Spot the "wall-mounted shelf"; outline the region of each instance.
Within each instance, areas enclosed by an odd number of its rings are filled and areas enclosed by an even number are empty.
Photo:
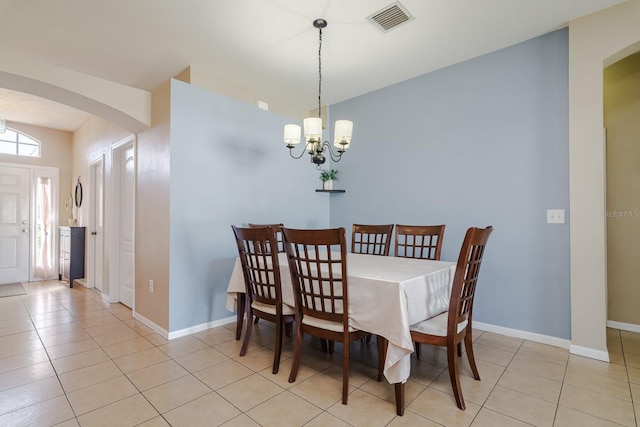
[[[347,190],[341,189],[326,190],[322,189],[317,189],[314,191],[324,193],[345,193],[346,191]]]

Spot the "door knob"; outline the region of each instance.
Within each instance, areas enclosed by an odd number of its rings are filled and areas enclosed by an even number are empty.
[[[28,229],[22,229],[23,234],[24,233],[28,233]]]
[[[92,230],[91,235],[97,235],[97,231],[93,231]]]

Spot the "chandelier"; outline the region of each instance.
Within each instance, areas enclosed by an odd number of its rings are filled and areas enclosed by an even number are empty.
[[[326,160],[325,153],[326,151],[334,162],[339,162],[343,154],[349,147],[352,136],[353,126],[353,122],[346,120],[336,120],[334,128],[334,145],[338,151],[335,154],[328,141],[322,141],[322,134],[321,101],[322,69],[321,55],[322,49],[322,29],[327,26],[327,21],[323,19],[317,19],[313,22],[313,26],[319,30],[318,69],[319,78],[318,81],[318,117],[311,117],[304,119],[303,123],[304,127],[304,136],[306,140],[305,147],[297,157],[293,153],[293,148],[301,141],[301,126],[294,124],[289,124],[284,127],[284,142],[289,149],[291,157],[295,159],[299,159],[304,155],[305,151],[311,156],[311,162],[316,165],[318,169]]]

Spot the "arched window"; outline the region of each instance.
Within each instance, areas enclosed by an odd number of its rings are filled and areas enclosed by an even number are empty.
[[[9,128],[6,128],[4,132],[0,134],[0,154],[3,154],[32,157],[40,157],[40,142],[23,133],[17,131]]]

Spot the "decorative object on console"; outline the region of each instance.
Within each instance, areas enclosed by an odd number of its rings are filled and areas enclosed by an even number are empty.
[[[321,95],[322,71],[321,55],[322,47],[322,29],[327,26],[327,21],[323,19],[317,19],[313,22],[313,26],[319,30],[318,68],[319,72],[318,93],[318,117],[312,117],[304,119],[304,135],[306,140],[305,147],[299,156],[294,156],[292,150],[301,141],[301,126],[294,124],[289,124],[284,127],[284,138],[287,148],[289,148],[291,157],[298,159],[302,157],[306,149],[311,158],[311,162],[315,164],[318,169],[326,162],[325,150],[334,162],[340,161],[342,155],[349,147],[352,138],[353,122],[346,120],[336,120],[334,128],[334,145],[337,149],[337,154],[333,152],[329,142],[322,140]]]
[[[78,177],[77,183],[75,189],[75,206],[79,208],[82,204],[83,196],[83,190],[82,185],[80,181],[80,177]]]
[[[72,193],[69,193],[68,201],[65,204],[65,209],[67,210],[68,214],[68,222],[69,226],[76,226],[76,220],[74,217],[73,211],[74,205],[74,201]]]

